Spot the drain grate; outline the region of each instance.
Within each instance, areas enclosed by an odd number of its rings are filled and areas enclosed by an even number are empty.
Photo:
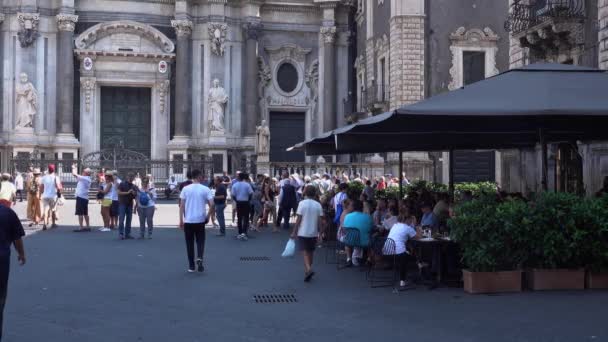
[[[277,304],[286,303],[297,303],[297,299],[295,295],[291,294],[267,294],[263,295],[253,295],[253,299],[255,303],[268,304],[279,303]]]
[[[240,260],[243,261],[270,261],[271,259],[270,257],[264,256],[249,256],[245,257],[240,257]]]

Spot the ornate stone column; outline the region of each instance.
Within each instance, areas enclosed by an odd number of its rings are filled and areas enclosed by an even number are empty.
[[[336,28],[335,26],[323,26],[320,30],[321,37],[324,45],[323,59],[324,66],[323,81],[324,85],[323,98],[323,131],[328,131],[336,128],[337,120],[336,115],[337,111],[336,104],[336,90],[335,73],[336,69],[335,60],[335,50]]]
[[[245,88],[245,115],[243,125],[243,136],[249,136],[255,134],[256,129],[261,113],[259,113],[258,98],[258,65],[257,46],[258,40],[261,30],[261,24],[257,21],[250,21],[244,25],[246,42],[245,53],[245,64],[244,66],[246,75]]]
[[[192,21],[187,19],[171,20],[172,27],[176,30],[177,37],[176,66],[176,72],[175,113],[175,128],[174,137],[186,138],[190,136],[190,131],[189,127],[191,122],[190,118],[191,112],[191,100],[188,92],[191,92],[189,73],[191,69],[189,63],[191,41],[191,37],[193,25]]]
[[[78,20],[78,16],[70,14],[60,13],[56,17],[58,28],[58,47],[57,70],[57,133],[61,134],[65,134],[73,136],[73,117],[74,113],[73,109],[74,87],[74,59],[73,46],[75,25]]]

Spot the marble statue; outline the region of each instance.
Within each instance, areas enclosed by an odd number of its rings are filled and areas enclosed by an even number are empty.
[[[20,73],[20,83],[16,85],[15,94],[16,92],[16,128],[29,128],[33,127],[34,118],[37,112],[37,93],[32,83],[28,81],[28,75],[25,73]]]
[[[219,80],[214,78],[212,87],[209,91],[208,100],[208,116],[209,128],[211,132],[224,132],[224,109],[225,105],[228,101],[228,96],[224,88],[219,85]]]
[[[261,125],[257,127],[256,132],[257,136],[256,141],[256,155],[268,155],[269,153],[270,131],[268,125],[266,124],[266,120],[262,120]]]

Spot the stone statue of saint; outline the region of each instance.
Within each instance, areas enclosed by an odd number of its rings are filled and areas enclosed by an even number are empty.
[[[257,155],[268,155],[269,153],[270,131],[268,126],[265,120],[262,120],[261,125],[257,127],[256,132],[257,136],[256,143],[256,151]]]
[[[16,85],[15,94],[16,92],[16,128],[32,128],[33,126],[34,118],[37,112],[38,100],[37,92],[32,83],[28,81],[28,75],[25,73],[20,73],[20,83]]]
[[[225,105],[228,101],[228,96],[225,90],[219,84],[219,80],[214,78],[212,87],[209,91],[208,98],[208,118],[209,128],[211,132],[224,132],[224,109]]]

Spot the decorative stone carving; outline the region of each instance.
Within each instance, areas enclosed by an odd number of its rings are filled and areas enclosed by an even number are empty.
[[[389,51],[389,42],[388,38],[385,33],[383,36],[376,41],[375,50],[376,54],[383,54]]]
[[[185,19],[178,19],[176,20],[171,20],[171,24],[172,26],[175,30],[178,37],[186,37],[192,35],[193,23],[191,20]]]
[[[485,76],[489,77],[499,73],[496,64],[496,56],[498,49],[498,43],[499,37],[491,29],[487,27],[483,30],[475,28],[467,30],[465,27],[459,27],[455,32],[450,35],[451,44],[450,49],[452,53],[452,65],[450,69],[451,80],[448,86],[448,90],[454,90],[462,87],[464,82],[463,67],[463,55],[464,51],[481,51],[485,53]]]
[[[366,62],[366,56],[364,55],[360,55],[355,59],[354,64],[354,68],[358,71],[363,71],[365,70]]]
[[[258,156],[263,155],[269,155],[270,137],[270,131],[268,126],[266,120],[262,120],[261,125],[256,128],[256,142],[255,151]]]
[[[258,40],[259,37],[261,33],[262,25],[261,23],[255,22],[249,22],[244,25],[244,29],[246,34],[246,39]]]
[[[294,44],[285,44],[279,47],[266,47],[265,49],[268,54],[269,60],[269,67],[272,77],[272,86],[266,88],[266,106],[297,107],[307,108],[310,102],[308,88],[304,87],[306,72],[306,58],[312,49],[305,49]],[[280,87],[277,77],[277,73],[282,65],[290,64],[297,70],[297,83],[292,91],[287,92]]]
[[[86,77],[88,78],[81,78],[81,87],[84,91],[85,103],[85,110],[87,113],[90,112],[91,108],[91,103],[93,92],[95,91],[96,87],[96,78]]]
[[[279,61],[285,59],[291,59],[297,62],[301,63],[305,62],[306,55],[313,51],[310,49],[302,48],[294,44],[285,44],[279,47],[266,47],[265,49],[269,54],[272,61]]]
[[[225,43],[227,32],[227,23],[208,23],[208,30],[209,38],[211,42],[211,51],[215,54],[219,56],[223,56],[225,51]]]
[[[169,91],[170,87],[170,82],[169,80],[165,80],[157,83],[157,88],[159,99],[159,112],[161,115],[165,114],[166,102],[167,95]]]
[[[224,88],[220,86],[218,79],[214,79],[212,87],[209,91],[208,98],[208,116],[209,128],[211,132],[218,132],[223,133],[225,129],[224,128],[224,108],[229,98]]]
[[[88,29],[77,37],[75,44],[78,49],[85,49],[89,50],[94,49],[95,43],[105,37],[115,34],[119,34],[130,33],[147,39],[153,43],[164,53],[172,53],[175,49],[175,44],[161,32],[151,26],[132,21],[112,21],[98,24]]]
[[[314,60],[310,65],[306,73],[305,81],[310,91],[310,107],[312,122],[314,125],[315,121],[317,110],[318,97],[319,91],[318,92],[319,74],[319,60]]]
[[[260,55],[258,58],[258,100],[261,116],[263,120],[267,120],[266,101],[265,97],[266,93],[266,88],[269,84],[272,79],[272,74],[269,67]]]
[[[18,13],[17,18],[20,25],[20,29],[18,33],[18,38],[20,42],[21,47],[24,48],[31,46],[39,36],[38,30],[38,26],[40,18],[39,13]]]
[[[334,43],[336,38],[336,27],[334,26],[324,26],[320,28],[320,33],[325,43]]]
[[[33,84],[28,81],[28,75],[25,73],[20,73],[20,83],[16,85],[15,89],[16,103],[16,129],[33,128],[34,117],[36,116],[38,105],[38,94]]]
[[[77,23],[79,17],[76,15],[61,13],[56,16],[56,17],[58,28],[61,31],[65,31],[74,32],[76,23]]]

